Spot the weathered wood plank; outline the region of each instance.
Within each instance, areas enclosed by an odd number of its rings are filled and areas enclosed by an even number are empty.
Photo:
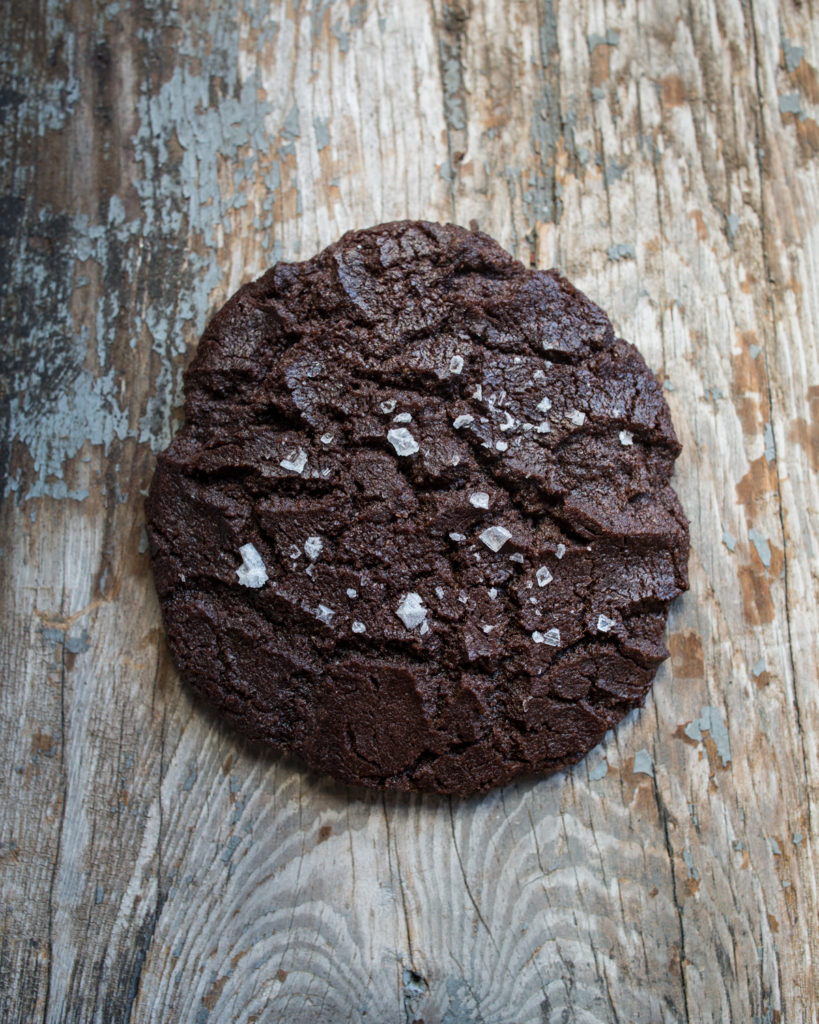
[[[816,669],[819,370],[814,328],[819,319],[819,24],[813,4],[764,0],[694,0],[683,7],[642,0],[461,0],[389,4],[381,0],[247,0],[236,6],[183,0],[52,3],[0,11],[6,54],[1,108],[11,146],[2,158],[3,322],[8,335],[3,447],[0,804],[0,1017],[13,1021],[539,1021],[809,1021],[817,1014],[817,833],[819,694]],[[606,309],[661,373],[683,445],[676,482],[692,523],[691,592],[672,611],[669,664],[659,673],[652,700],[573,771],[464,802],[352,792],[244,745],[179,685],[162,638],[144,542],[141,504],[153,458],[177,426],[181,370],[207,317],[238,285],[278,259],[307,257],[349,228],[403,216],[476,221],[526,262],[559,266]]]

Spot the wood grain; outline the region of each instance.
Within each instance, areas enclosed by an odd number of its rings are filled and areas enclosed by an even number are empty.
[[[819,21],[813,0],[617,0],[247,0],[234,4],[186,0],[42,0],[4,6],[0,112],[8,144],[0,156],[3,326],[0,699],[0,1020],[27,1022],[487,1022],[809,1022],[819,1015],[817,576],[819,564],[819,215]],[[558,266],[599,303],[663,378],[683,449],[675,481],[692,525],[691,592],[672,610],[668,661],[647,704],[573,771],[465,801],[357,793],[243,745],[180,685],[164,645],[145,547],[142,502],[156,453],[178,427],[182,369],[207,318],[237,286],[279,259],[307,258],[349,228],[404,216],[478,223],[529,265]]]

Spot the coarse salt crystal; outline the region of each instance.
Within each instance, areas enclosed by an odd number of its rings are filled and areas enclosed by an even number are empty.
[[[495,625],[483,624],[482,626],[482,630],[485,634],[489,634],[495,629]]]
[[[518,563],[523,563],[524,559],[522,553],[518,552],[509,555],[509,560]]]
[[[500,425],[499,429],[504,432],[513,429],[516,425],[516,420],[510,415],[508,411],[504,410],[505,422],[501,425]]]
[[[619,438],[621,446],[631,446],[633,443],[633,434],[627,430],[623,430],[619,432]]]
[[[240,547],[239,553],[242,559],[242,565],[236,571],[240,585],[259,590],[268,580],[268,575],[261,555],[251,542]]]
[[[457,355],[453,355],[450,361],[449,367],[451,374],[461,374],[464,364],[463,356]]]
[[[458,532],[450,532],[448,536],[452,540],[457,543],[462,541],[466,539],[464,535]]]
[[[536,407],[537,410],[545,414],[551,409],[552,405],[551,400],[547,397],[545,395]]]
[[[386,400],[380,403],[380,407],[381,411],[385,414],[389,414],[393,412],[396,406],[396,399],[389,399],[391,400]]]
[[[320,440],[322,444],[328,445],[332,443],[334,439],[334,435],[331,433],[326,433],[321,436]]]
[[[561,641],[560,636],[560,631],[556,628],[550,628],[544,635],[544,641],[547,645],[555,647],[559,646]]]
[[[306,452],[302,449],[298,449],[298,451],[289,459],[280,460],[280,466],[286,470],[301,474],[306,466],[308,457]]]
[[[315,560],[319,555],[323,548],[323,542],[319,536],[311,536],[305,541],[304,548],[305,553],[311,560]]]
[[[584,424],[586,417],[582,411],[577,410],[573,410],[569,413],[568,417],[571,422],[577,426],[581,426]]]
[[[298,559],[301,555],[301,549],[295,545],[291,545],[289,552],[289,557],[293,560]]]
[[[615,625],[615,621],[603,614],[598,616],[597,625],[597,629],[599,632],[608,633]]]
[[[474,389],[472,397],[479,401],[482,400],[482,385],[478,384]]]
[[[539,631],[533,631],[531,635],[533,641],[537,644],[541,644],[545,642],[544,635]]]
[[[551,424],[547,421],[542,421],[536,425],[535,429],[537,433],[546,433],[551,431]]]
[[[494,588],[490,588],[488,592],[490,599],[495,600],[497,597],[498,593],[497,589],[493,587]]]
[[[469,501],[472,506],[478,508],[488,509],[490,501],[488,493],[480,491],[470,495]]]
[[[419,631],[420,634],[423,635],[427,634],[429,631],[429,623],[425,620],[421,625]]]
[[[495,444],[495,448],[499,451],[503,452],[507,450],[509,446],[507,442],[502,440],[498,440]]]
[[[387,433],[387,438],[394,448],[398,456],[402,457],[411,455],[419,451],[419,446],[414,438],[406,428],[402,427],[396,429],[392,429]]]
[[[315,614],[316,618],[328,625],[330,625],[335,613],[332,609],[325,605],[319,604],[314,614]]]
[[[463,591],[461,591],[458,596],[458,601],[463,604],[468,604],[468,598],[467,594]]]
[[[549,570],[546,566],[541,566],[536,573],[536,579],[539,587],[544,587],[553,580],[553,577]]]
[[[453,427],[457,430],[474,423],[474,416],[467,414],[461,414],[453,422]]]
[[[362,622],[358,621],[353,621],[351,628],[353,633],[360,634],[366,632],[366,626]]]
[[[445,595],[444,589],[440,586],[436,586],[435,589],[436,596],[441,600],[443,600]]]
[[[414,592],[410,592],[404,595],[396,611],[397,616],[401,619],[407,629],[412,629],[424,622],[426,617],[427,611],[424,607],[420,595]]]
[[[527,422],[522,424],[522,430],[526,433],[530,432],[534,429],[534,425]]]
[[[398,414],[394,417],[394,422],[401,424],[408,423],[412,421],[412,414],[405,412]]]
[[[500,525],[496,525],[488,528],[480,534],[480,538],[483,543],[494,552],[499,552],[504,545],[511,539],[512,535],[507,529]]]
[[[558,543],[555,550],[555,554],[557,559],[562,559],[566,551],[566,546],[562,543]]]

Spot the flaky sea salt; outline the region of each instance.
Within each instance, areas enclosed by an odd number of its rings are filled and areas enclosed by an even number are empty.
[[[466,539],[464,535],[458,532],[450,532],[448,536],[452,540],[457,543],[462,541]]]
[[[394,422],[399,424],[403,424],[410,423],[413,418],[411,414],[407,412],[402,413],[398,414],[394,417]]]
[[[585,423],[586,415],[581,411],[577,410],[573,410],[568,414],[568,419],[577,426],[581,426]]]
[[[303,449],[299,449],[291,458],[280,461],[280,465],[283,469],[294,472],[298,474],[302,473],[307,463],[307,454]]]
[[[353,621],[351,628],[353,633],[360,634],[364,633],[366,630],[366,626],[362,622],[358,621]]]
[[[316,618],[328,625],[330,625],[335,613],[331,608],[323,604],[319,604],[314,614],[315,614]]]
[[[548,397],[544,396],[541,401],[537,404],[536,409],[541,412],[545,414],[551,409],[552,405],[551,401]]]
[[[495,448],[500,452],[504,452],[508,450],[509,446],[507,442],[502,440],[498,440],[495,444]]]
[[[490,501],[488,493],[480,491],[471,494],[469,500],[471,505],[477,508],[488,509]]]
[[[441,600],[443,600],[445,595],[444,589],[440,586],[436,586],[435,589],[436,596]]]
[[[473,392],[472,397],[481,402],[483,396],[482,395],[482,384],[477,384]]]
[[[480,540],[489,548],[495,552],[499,552],[506,542],[510,540],[512,535],[507,529],[499,525],[486,528],[480,535]]]
[[[346,593],[349,598],[353,599],[358,596],[357,590],[353,588],[347,588]]]
[[[453,427],[457,430],[474,423],[474,416],[467,414],[461,414],[453,422]]]
[[[555,628],[550,628],[544,635],[544,641],[547,645],[555,647],[559,646],[561,641],[559,629]]]
[[[312,536],[307,538],[304,545],[304,552],[313,562],[319,555],[323,548],[323,544],[322,539],[318,536]]]
[[[332,443],[334,439],[334,435],[328,432],[322,435],[320,439],[321,443],[325,445],[328,445]]]
[[[388,430],[387,438],[394,448],[398,456],[402,457],[411,455],[419,451],[419,446],[410,432],[404,427]]]
[[[524,558],[523,553],[517,552],[509,555],[509,560],[518,563],[522,564],[524,562]]]
[[[301,549],[295,545],[291,545],[288,553],[290,558],[295,561],[301,556]]]
[[[450,372],[457,375],[462,373],[464,365],[464,361],[462,356],[456,354],[452,356],[449,366]]]
[[[555,554],[557,559],[561,559],[565,555],[566,549],[565,545],[562,543],[558,543],[555,550]]]
[[[240,585],[259,590],[267,581],[268,575],[262,557],[256,548],[251,542],[240,547],[239,552],[243,564],[236,571]]]
[[[404,595],[396,611],[397,616],[401,619],[407,629],[412,629],[424,622],[426,617],[427,611],[424,607],[420,595],[414,592],[410,592]]]
[[[599,632],[608,633],[615,625],[615,621],[603,614],[598,616],[597,625],[597,629]]]
[[[619,433],[619,438],[621,446],[629,446],[633,445],[633,434],[626,430],[621,430]]]
[[[390,399],[384,401],[380,403],[380,408],[382,412],[386,415],[391,414],[394,410],[396,406],[396,399]]]
[[[536,579],[539,587],[544,587],[552,581],[553,577],[547,566],[541,566],[536,572]]]
[[[535,429],[537,433],[546,433],[551,431],[551,424],[547,421],[542,421],[536,425]]]

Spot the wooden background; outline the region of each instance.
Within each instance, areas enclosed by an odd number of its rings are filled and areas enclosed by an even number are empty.
[[[0,394],[2,629],[0,656],[0,1017],[3,1021],[509,1024],[575,1022],[815,1022],[819,957],[819,689],[816,671],[819,471],[819,14],[812,0],[383,0],[9,0],[0,10],[5,65],[0,83],[3,385]],[[416,216],[481,225],[524,261],[560,268],[602,305],[663,378],[683,449],[675,480],[692,526],[691,592],[672,609],[670,655],[648,703],[573,771],[463,801],[350,791],[244,745],[181,687],[164,644],[146,551],[142,505],[155,457],[179,424],[181,372],[207,319],[235,288],[280,258],[306,258],[353,226]]]

